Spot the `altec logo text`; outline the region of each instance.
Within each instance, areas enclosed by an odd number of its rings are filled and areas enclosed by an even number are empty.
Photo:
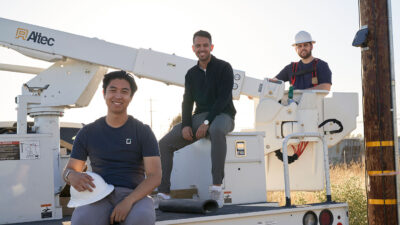
[[[26,29],[21,28],[17,28],[16,36],[16,40],[20,38],[27,41],[32,41],[36,43],[51,46],[53,46],[55,42],[55,39],[53,38],[49,38],[45,36],[38,32],[34,31],[32,31],[29,35],[29,31]]]

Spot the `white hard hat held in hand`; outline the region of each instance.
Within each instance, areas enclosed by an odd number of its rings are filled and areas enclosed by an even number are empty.
[[[316,41],[312,40],[311,34],[305,31],[302,31],[298,32],[295,36],[295,43],[291,45],[294,46],[297,44],[310,42],[315,43],[315,42]]]
[[[105,182],[102,177],[95,173],[91,172],[86,172],[87,174],[93,178],[93,183],[94,183],[96,187],[95,188],[94,187],[92,192],[91,192],[87,190],[81,192],[77,191],[74,187],[71,186],[70,191],[71,199],[68,204],[68,208],[73,208],[93,203],[98,201],[104,198],[108,195],[114,190],[114,186]]]

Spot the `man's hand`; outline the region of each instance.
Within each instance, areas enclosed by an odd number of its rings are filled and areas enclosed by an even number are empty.
[[[94,191],[91,189],[96,187],[94,183],[93,182],[94,179],[92,177],[85,173],[81,173],[76,171],[71,171],[69,175],[68,174],[68,178],[70,185],[74,187],[77,191],[81,192],[87,190],[89,190],[90,192]]]
[[[196,138],[199,139],[200,139],[206,136],[208,128],[209,128],[209,125],[202,124],[202,126],[201,124],[197,130],[196,134]]]
[[[110,224],[114,224],[114,222],[123,222],[126,218],[130,211],[132,207],[132,205],[128,199],[126,197],[125,199],[118,203],[115,207],[110,217]]]
[[[185,140],[192,141],[193,139],[193,132],[191,127],[189,126],[187,126],[183,128],[182,131],[182,135]]]
[[[329,83],[321,83],[323,84],[319,84],[313,87],[307,89],[314,90],[325,90],[330,91],[331,87],[331,84]]]

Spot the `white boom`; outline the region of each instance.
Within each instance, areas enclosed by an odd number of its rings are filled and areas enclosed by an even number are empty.
[[[128,71],[133,73],[137,76],[179,86],[184,86],[184,77],[188,69],[197,63],[195,60],[145,49],[137,49],[111,43],[95,38],[90,38],[28,24],[0,18],[0,25],[1,29],[0,40],[0,45],[13,49],[27,56],[51,62],[58,61],[65,61],[67,58],[94,64],[106,67]],[[238,99],[244,78],[244,71],[235,70],[235,86],[233,92],[234,99]],[[249,79],[247,86],[243,91],[248,95],[258,96],[257,90],[258,86],[262,81],[255,79]]]
[[[87,107],[108,67],[131,72],[137,76],[183,87],[185,74],[189,68],[196,64],[195,60],[145,49],[137,49],[111,43],[95,38],[89,38],[16,21],[0,18],[0,45],[17,51],[27,56],[55,63],[45,70],[30,67],[0,64],[0,70],[15,71],[38,74],[22,87],[22,94],[17,97],[18,113],[17,134],[0,134],[0,188],[2,192],[0,199],[0,223],[21,222],[62,218],[61,209],[58,202],[58,195],[64,184],[60,176],[63,165],[60,161],[59,118],[67,107]],[[312,190],[324,188],[324,159],[322,142],[314,136],[306,136],[307,133],[320,134],[329,146],[334,145],[355,129],[358,112],[358,99],[356,93],[334,93],[328,99],[326,91],[295,91],[294,103],[287,102],[283,81],[261,80],[245,76],[245,71],[234,70],[233,98],[238,100],[241,94],[256,97],[259,101],[256,111],[255,128],[248,132],[233,133],[227,136],[228,148],[224,186],[226,203],[244,203],[266,201],[266,190],[283,190],[290,177],[290,190]],[[207,141],[203,141],[188,147],[193,149],[176,155],[172,182],[175,188],[186,188],[194,185],[199,188],[200,197],[203,196],[211,179],[207,169],[205,173],[194,171],[198,176],[187,176],[192,173],[184,163],[194,165],[200,162],[204,166],[209,164],[209,153],[203,149],[208,147]],[[287,141],[294,146],[301,142],[308,142],[306,150],[300,159],[285,169],[285,177],[283,171],[283,164],[275,156],[274,151],[281,149],[286,137],[294,134],[301,137]],[[34,133],[27,133],[27,115],[34,118]],[[257,177],[257,183],[249,185],[252,177]],[[243,189],[252,192],[251,196]],[[252,168],[246,170],[240,168]]]

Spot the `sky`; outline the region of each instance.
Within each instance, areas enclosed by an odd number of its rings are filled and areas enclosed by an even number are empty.
[[[273,1],[269,0],[205,0],[201,1],[183,0],[71,0],[67,1],[51,0],[1,0],[0,17],[36,25],[88,37],[95,37],[110,42],[135,48],[151,49],[192,59],[196,59],[191,47],[193,33],[201,29],[209,31],[213,37],[214,49],[212,53],[218,58],[228,61],[235,69],[245,71],[246,76],[261,79],[274,77],[286,65],[293,61],[297,61],[298,57],[291,45],[297,32],[303,30],[309,31],[316,42],[312,55],[327,61],[333,74],[332,78],[333,84],[331,92],[359,92],[359,116],[357,120],[358,128],[353,134],[362,134],[361,50],[351,45],[354,37],[359,28],[359,19],[358,0],[304,0],[300,1],[288,0]],[[180,113],[183,92],[183,88],[172,86],[145,79],[136,79],[139,88],[128,109],[129,114],[152,126],[158,139],[166,133],[173,118]],[[31,75],[0,71],[0,121],[17,120],[15,97],[20,94],[22,84],[34,77]],[[60,120],[67,122],[89,123],[106,114],[106,109],[100,87],[88,107],[77,109],[68,109]],[[240,100],[234,102],[237,112],[235,131],[254,127],[254,104],[244,95]],[[47,68],[50,63],[28,58],[12,50],[0,47],[0,63],[14,64]],[[392,11],[395,69],[397,75],[400,70],[400,1],[392,1]],[[400,98],[397,93],[397,106]],[[395,82],[399,88],[399,80]]]

